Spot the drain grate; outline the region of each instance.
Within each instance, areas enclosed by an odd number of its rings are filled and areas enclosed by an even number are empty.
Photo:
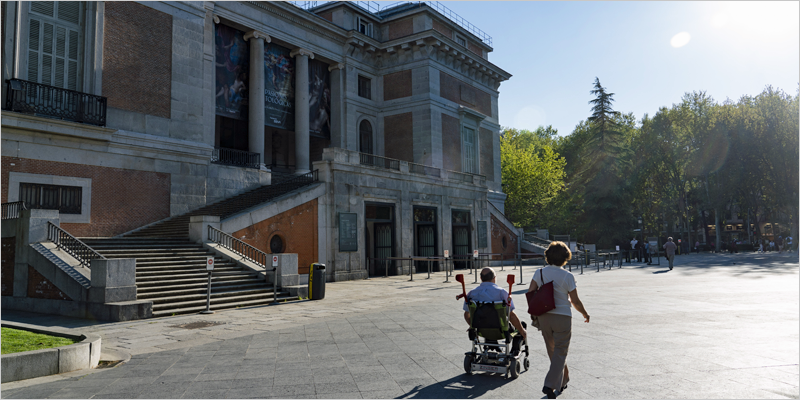
[[[196,329],[205,328],[218,325],[224,325],[224,323],[219,322],[199,321],[185,324],[169,326],[174,328],[191,329]]]

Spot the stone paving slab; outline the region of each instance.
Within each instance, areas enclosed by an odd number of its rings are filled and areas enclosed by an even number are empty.
[[[100,334],[104,346],[130,352],[131,360],[114,368],[82,371],[3,384],[1,398],[510,398],[542,398],[541,387],[549,364],[541,337],[534,330],[529,337],[531,368],[514,381],[494,374],[465,375],[462,368],[463,353],[469,350],[461,308],[455,297],[462,289],[451,277],[446,284],[442,272],[425,279],[423,275],[368,279],[363,281],[328,283],[325,300],[288,302],[275,306],[241,308],[208,315],[190,315],[117,323],[103,323],[67,318],[4,311],[2,319]],[[575,269],[580,295],[593,319],[589,325],[576,316],[573,320],[573,336],[568,359],[572,380],[560,398],[795,398],[800,397],[800,308],[797,254],[697,254],[677,257],[675,270],[635,263],[608,270],[584,269],[583,276]],[[178,326],[200,320],[217,324],[203,329],[183,329]],[[520,305],[528,283],[517,283],[513,294]],[[499,273],[498,282],[505,282],[506,273],[519,273],[509,266]],[[523,274],[528,280],[537,267],[527,266]]]

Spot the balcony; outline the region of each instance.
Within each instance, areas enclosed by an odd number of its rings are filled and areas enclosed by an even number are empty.
[[[16,79],[5,80],[6,100],[2,110],[11,111],[100,126],[106,126],[107,99],[103,97],[28,81]]]
[[[260,154],[251,152],[219,147],[215,147],[212,154],[211,162],[217,164],[250,168],[259,169],[260,167]]]

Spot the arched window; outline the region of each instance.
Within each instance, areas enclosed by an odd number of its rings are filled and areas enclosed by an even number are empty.
[[[370,123],[366,120],[362,120],[359,126],[359,137],[360,141],[359,150],[362,153],[369,154],[373,154],[372,133],[372,128]]]

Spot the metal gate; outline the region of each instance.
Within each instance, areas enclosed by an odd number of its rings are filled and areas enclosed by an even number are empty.
[[[375,223],[374,228],[375,258],[380,259],[384,259],[392,257],[392,223]],[[390,271],[389,275],[394,275],[391,270],[392,265],[390,261],[380,261],[377,271],[384,271],[387,263],[389,263]]]

